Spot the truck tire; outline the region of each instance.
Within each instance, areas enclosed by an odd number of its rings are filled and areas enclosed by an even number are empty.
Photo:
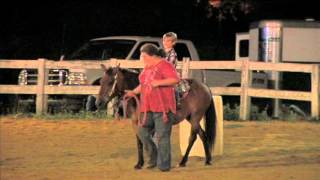
[[[68,95],[63,98],[64,103],[63,107],[64,105],[64,110],[67,112],[76,113],[84,109],[84,107],[85,97],[82,95]]]
[[[90,95],[87,97],[86,106],[86,111],[96,111],[97,109],[96,104],[95,106],[96,97],[92,95]]]
[[[16,111],[22,113],[35,113],[36,111],[36,96],[34,95],[17,95],[16,104]]]

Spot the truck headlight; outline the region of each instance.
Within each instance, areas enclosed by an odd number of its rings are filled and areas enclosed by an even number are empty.
[[[71,85],[82,85],[87,84],[87,77],[85,73],[81,72],[70,72],[68,75],[67,80],[68,78],[68,84]]]
[[[18,78],[18,84],[21,85],[27,85],[27,82],[28,74],[27,70],[23,70],[21,71],[20,72]]]
[[[51,85],[58,85],[60,86],[65,85],[67,84],[67,80],[68,70],[64,69],[51,69],[49,70],[48,79],[48,84]]]

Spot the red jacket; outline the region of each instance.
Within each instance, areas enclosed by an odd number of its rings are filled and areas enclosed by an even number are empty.
[[[141,93],[140,100],[141,104],[140,111],[143,112],[162,112],[166,113],[170,111],[173,113],[176,113],[176,108],[175,93],[174,86],[163,86],[152,88],[151,83],[154,80],[159,80],[169,78],[175,78],[179,80],[175,67],[172,64],[165,60],[164,60],[159,63],[153,66],[145,67],[141,74],[140,73],[139,79],[141,86]]]

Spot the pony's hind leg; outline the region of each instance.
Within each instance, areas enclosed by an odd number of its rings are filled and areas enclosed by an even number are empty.
[[[188,162],[188,157],[191,149],[197,137],[197,133],[198,129],[196,128],[191,128],[191,130],[189,138],[189,143],[186,151],[184,156],[179,164],[180,167],[185,167],[186,165],[187,160]]]
[[[138,151],[138,161],[136,165],[133,167],[136,169],[141,169],[143,167],[144,163],[143,150],[143,146],[142,142],[136,134],[137,145]]]
[[[203,143],[204,148],[206,157],[205,165],[211,165],[212,156],[211,155],[211,151],[208,143],[207,138],[203,129],[200,127],[198,132],[199,136]]]

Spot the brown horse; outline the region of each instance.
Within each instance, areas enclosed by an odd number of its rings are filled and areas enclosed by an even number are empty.
[[[204,84],[192,79],[187,79],[190,86],[190,89],[188,93],[181,101],[181,108],[177,110],[176,117],[176,122],[180,122],[185,119],[191,124],[191,129],[188,146],[185,154],[179,164],[180,167],[185,167],[189,153],[196,139],[198,134],[202,140],[206,156],[205,161],[205,165],[211,165],[212,156],[211,154],[216,132],[216,114],[215,114],[213,101],[210,89]],[[100,82],[101,87],[96,101],[96,105],[99,106],[104,103],[108,102],[115,97],[123,98],[125,94],[125,90],[131,90],[138,86],[139,82],[138,78],[139,74],[129,69],[123,69],[119,67],[111,68],[107,68],[103,65],[101,65],[105,72]],[[138,116],[136,112],[137,104],[132,98],[128,103],[127,114],[131,117],[136,134],[138,151],[138,161],[134,168],[141,169],[144,163],[143,152],[143,145],[137,134]],[[201,128],[200,123],[202,117],[205,117],[205,131]]]

